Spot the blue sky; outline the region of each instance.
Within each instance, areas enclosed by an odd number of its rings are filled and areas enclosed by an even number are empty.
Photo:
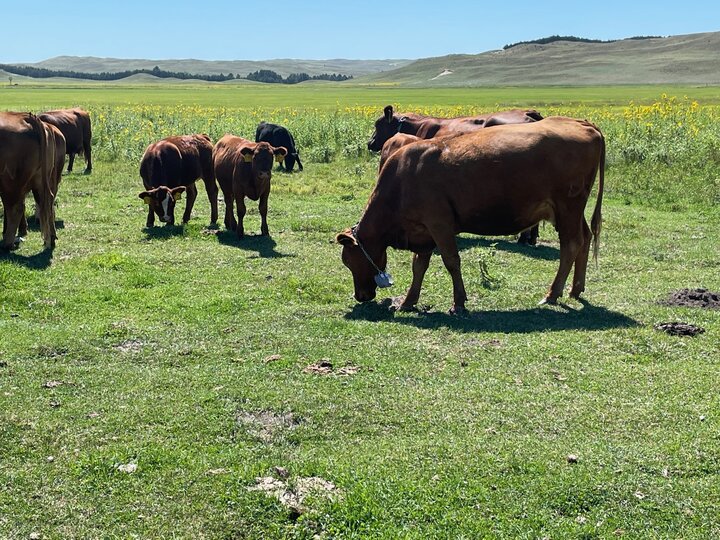
[[[359,59],[418,58],[456,53],[477,53],[499,48],[506,44],[558,34],[600,39],[613,39],[641,35],[675,35],[720,30],[720,1],[667,1],[643,2],[628,0],[565,1],[517,0],[507,1],[435,0],[431,2],[402,0],[328,1],[193,1],[154,2],[150,0],[73,0],[69,2],[42,0],[2,0],[0,7],[4,22],[0,26],[0,62],[33,62],[60,55],[163,59],[169,58],[242,59],[302,58],[307,59],[349,58]]]

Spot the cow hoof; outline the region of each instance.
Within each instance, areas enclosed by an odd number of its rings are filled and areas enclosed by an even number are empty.
[[[547,296],[540,301],[538,305],[557,305],[557,298],[553,298],[549,296]]]
[[[92,173],[92,170],[90,169],[86,169],[83,174],[86,175],[88,175]]]
[[[395,312],[410,312],[416,310],[415,304],[406,303],[404,297],[396,297],[393,298],[389,307],[389,310]]]
[[[468,310],[463,306],[453,306],[449,311],[450,316],[451,315],[458,316],[467,316],[468,314]]]

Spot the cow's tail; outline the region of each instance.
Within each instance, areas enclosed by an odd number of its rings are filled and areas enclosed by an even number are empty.
[[[40,151],[41,171],[43,180],[53,196],[50,184],[48,180],[47,154],[48,150],[47,145],[47,137],[45,125],[39,117],[29,112],[26,120],[32,127],[34,131],[38,134]]]
[[[593,258],[597,266],[600,235],[602,226],[602,216],[601,211],[604,186],[604,176],[605,166],[606,146],[604,137],[598,128],[601,139],[601,145],[602,143],[599,167],[599,180],[597,200],[591,220],[591,229],[593,236]]]

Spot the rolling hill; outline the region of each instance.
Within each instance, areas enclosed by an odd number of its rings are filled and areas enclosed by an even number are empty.
[[[354,81],[356,83],[391,83],[403,86],[434,87],[469,86],[601,85],[634,84],[720,84],[720,32],[714,32],[648,39],[628,39],[606,43],[591,43],[559,41],[543,45],[530,43],[474,55],[453,55],[423,59],[390,71],[368,75]]]
[[[412,62],[412,60],[348,60],[342,59],[320,60],[278,59],[263,61],[247,61],[243,60],[223,61],[213,61],[189,59],[165,60],[125,59],[89,57],[59,56],[36,63],[22,63],[25,65],[54,70],[66,70],[89,73],[116,72],[139,69],[152,69],[156,66],[167,71],[212,75],[233,73],[243,76],[258,70],[265,69],[274,71],[285,77],[292,73],[307,73],[312,76],[326,73],[337,73],[356,77],[398,68]]]
[[[667,37],[622,40],[598,43],[559,40],[544,44],[530,42],[479,54],[459,54],[415,60],[313,60],[277,59],[264,61],[152,60],[62,56],[27,65],[54,70],[67,70],[89,73],[114,72],[138,69],[152,69],[156,66],[163,70],[196,74],[212,75],[233,73],[243,75],[262,69],[269,69],[285,77],[292,73],[307,73],[311,75],[330,73],[352,75],[354,79],[341,84],[416,87],[544,86],[574,86],[666,84],[720,85],[720,31]],[[143,82],[155,80],[160,84],[171,81],[146,75],[141,77]],[[115,82],[133,82],[132,77]],[[28,79],[15,76],[17,81]]]

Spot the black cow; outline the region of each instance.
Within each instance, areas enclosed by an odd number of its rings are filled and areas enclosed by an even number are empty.
[[[291,172],[297,160],[299,170],[303,171],[303,166],[300,160],[298,151],[293,138],[289,131],[285,127],[275,124],[265,122],[261,122],[258,126],[256,131],[255,142],[266,142],[275,147],[283,147],[287,149],[287,153],[284,159],[284,167],[286,171]]]

